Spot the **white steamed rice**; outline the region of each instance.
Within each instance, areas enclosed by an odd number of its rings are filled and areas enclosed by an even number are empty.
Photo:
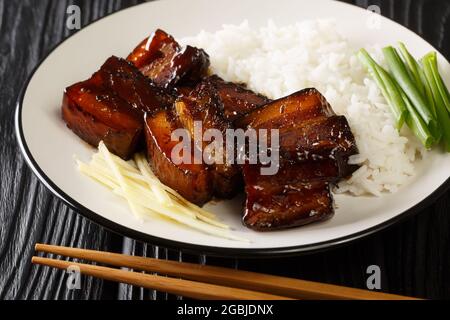
[[[316,87],[327,99],[337,114],[346,115],[356,139],[360,154],[352,157],[349,162],[361,165],[348,181],[341,182],[335,192],[341,193],[346,192],[356,195],[368,194],[379,195],[383,192],[394,192],[414,174],[416,161],[424,155],[424,149],[405,127],[400,135],[394,127],[391,114],[385,100],[376,86],[355,55],[358,49],[337,32],[334,21],[316,20],[280,27],[269,21],[266,26],[258,29],[251,28],[246,21],[239,25],[225,25],[222,30],[214,33],[201,32],[197,36],[183,39],[182,43],[204,48],[211,58],[211,71],[229,81],[244,82],[253,90],[274,99],[282,97],[306,87]],[[367,48],[383,64],[380,47]]]

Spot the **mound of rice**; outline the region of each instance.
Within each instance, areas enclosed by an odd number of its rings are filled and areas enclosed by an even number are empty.
[[[360,154],[352,157],[349,162],[362,165],[349,180],[341,182],[334,192],[341,193],[347,192],[355,195],[372,194],[377,196],[385,192],[394,192],[415,173],[415,162],[423,156],[425,150],[405,127],[400,134],[395,129],[388,105],[378,89],[355,55],[359,48],[355,47],[338,32],[334,21],[316,20],[280,27],[269,21],[266,27],[252,29],[246,21],[239,25],[225,25],[222,30],[214,33],[202,32],[196,36],[183,39],[182,43],[196,46],[204,49],[210,54],[212,71],[228,81],[244,82],[253,90],[274,99],[282,97],[306,87],[315,87],[327,98],[336,113],[346,116],[355,135]],[[368,50],[383,64],[381,49],[375,47]]]

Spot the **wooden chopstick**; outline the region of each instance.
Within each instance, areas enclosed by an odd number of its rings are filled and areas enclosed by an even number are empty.
[[[210,284],[192,281],[133,272],[117,269],[54,259],[33,256],[32,263],[43,265],[60,269],[66,269],[72,266],[78,267],[81,274],[83,274],[107,280],[124,283],[147,288],[196,299],[241,300],[290,300],[291,298],[253,291]]]
[[[103,263],[119,267],[124,267],[197,281],[223,286],[268,293],[274,295],[299,299],[345,299],[368,300],[409,300],[414,298],[340,286],[271,275],[212,266],[205,266],[189,263],[163,260],[125,255],[113,253],[40,244],[36,244],[35,250],[38,251]]]

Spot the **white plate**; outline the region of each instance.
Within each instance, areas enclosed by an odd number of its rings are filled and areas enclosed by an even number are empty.
[[[73,156],[78,155],[82,159],[89,159],[94,150],[67,129],[60,117],[60,108],[62,93],[65,87],[77,81],[87,78],[111,55],[124,56],[141,40],[157,28],[162,28],[178,38],[197,34],[200,30],[214,31],[221,28],[222,24],[237,24],[247,19],[252,26],[259,27],[271,19],[282,25],[307,19],[332,18],[336,20],[341,31],[357,48],[374,44],[392,44],[402,39],[416,56],[422,55],[434,48],[418,36],[400,25],[381,17],[379,30],[367,28],[370,13],[362,9],[335,1],[262,0],[235,0],[219,1],[203,0],[173,1],[169,0],[143,4],[113,14],[90,25],[63,42],[49,54],[32,75],[18,105],[16,116],[16,129],[23,153],[35,173],[48,188],[73,208],[98,223],[125,235],[153,243],[186,250],[193,250],[224,255],[261,255],[288,254],[302,251],[315,250],[346,242],[378,230],[398,220],[400,216],[418,210],[444,190],[450,183],[450,156],[434,150],[417,172],[416,176],[396,193],[379,197],[355,197],[340,195],[335,197],[337,208],[334,218],[325,222],[283,231],[260,233],[249,230],[241,224],[240,217],[243,198],[207,206],[235,229],[235,234],[252,240],[249,244],[212,237],[165,221],[138,222],[129,212],[126,203],[76,170]],[[445,79],[450,80],[450,64],[440,55],[440,61]]]

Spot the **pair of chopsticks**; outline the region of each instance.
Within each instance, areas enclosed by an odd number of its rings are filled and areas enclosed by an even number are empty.
[[[36,256],[32,257],[32,263],[62,269],[66,269],[72,266],[78,267],[81,274],[92,276],[107,280],[124,283],[196,299],[266,300],[291,299],[346,299],[369,300],[408,300],[413,298],[321,283],[219,267],[200,265],[189,263],[163,260],[97,251],[41,244],[36,244],[35,251],[87,260],[119,267],[124,267],[147,272],[167,275],[163,276],[79,263]]]

